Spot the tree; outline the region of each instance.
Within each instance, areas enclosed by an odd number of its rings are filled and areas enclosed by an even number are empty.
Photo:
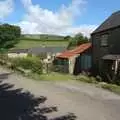
[[[71,38],[71,36],[66,36],[65,35],[64,40],[69,41]]]
[[[81,44],[86,43],[90,40],[88,38],[81,33],[79,33],[75,35],[74,40],[76,41],[76,45],[80,45]]]
[[[5,49],[11,48],[12,47],[18,42],[21,35],[21,30],[19,26],[17,26],[6,24],[1,24],[0,27],[0,50]]]
[[[79,33],[75,35],[70,41],[68,45],[68,49],[71,49],[75,47],[84,43],[90,42],[89,41],[89,39],[81,33]]]

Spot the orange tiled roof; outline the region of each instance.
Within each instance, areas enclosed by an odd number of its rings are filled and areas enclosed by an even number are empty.
[[[77,54],[81,54],[82,53],[86,50],[92,46],[91,43],[85,43],[77,47],[72,50],[68,50],[64,52],[57,56],[57,58],[69,58],[76,55]]]

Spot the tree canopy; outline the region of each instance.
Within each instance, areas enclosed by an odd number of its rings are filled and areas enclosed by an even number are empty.
[[[67,35],[69,36],[65,36],[64,39],[64,40],[69,41],[71,38],[71,36]]]
[[[0,27],[0,50],[5,49],[7,49],[13,47],[14,45],[15,44],[20,40],[18,39],[21,35],[21,30],[19,26],[12,25],[6,24],[1,24]]]
[[[81,44],[89,42],[89,39],[81,33],[76,34],[74,37],[73,37],[69,39],[68,49],[71,49]]]

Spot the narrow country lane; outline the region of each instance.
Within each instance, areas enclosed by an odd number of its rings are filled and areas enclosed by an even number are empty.
[[[57,81],[59,82],[51,81],[37,81],[30,79],[24,77],[15,73],[7,74],[11,72],[3,68],[0,68],[0,120],[48,120],[46,119],[55,120],[73,120],[74,116],[77,116],[76,120],[120,120],[120,96],[100,88],[97,88],[93,85],[86,84],[75,81]],[[71,114],[69,113],[75,113],[73,114],[75,115]],[[39,115],[37,114],[40,113]]]

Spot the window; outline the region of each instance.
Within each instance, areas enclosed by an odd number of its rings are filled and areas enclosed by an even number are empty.
[[[108,34],[105,34],[101,36],[101,46],[108,46]]]

